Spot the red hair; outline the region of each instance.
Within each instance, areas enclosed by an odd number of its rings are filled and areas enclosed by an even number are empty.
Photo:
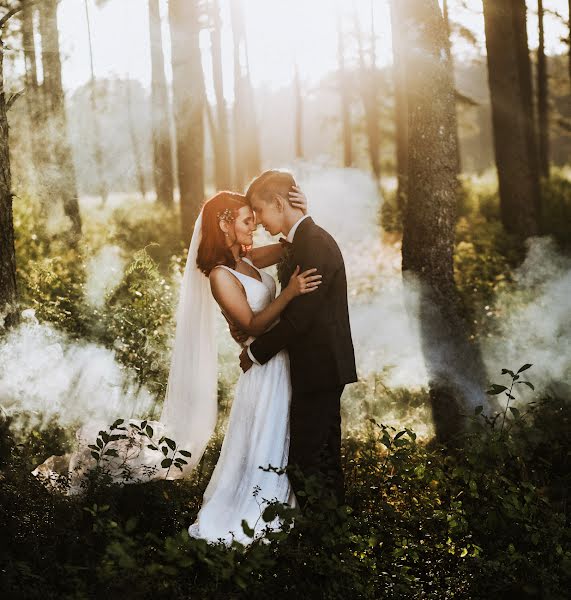
[[[235,268],[235,260],[230,249],[226,246],[226,238],[219,225],[218,213],[230,208],[235,218],[239,209],[245,206],[249,206],[244,195],[232,192],[224,191],[218,193],[207,201],[203,206],[202,223],[202,236],[197,255],[197,266],[207,277],[216,265],[225,265],[231,268]]]

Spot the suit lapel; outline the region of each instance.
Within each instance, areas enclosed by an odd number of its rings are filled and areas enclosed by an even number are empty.
[[[299,224],[294,236],[292,244],[287,251],[284,257],[277,266],[278,279],[282,288],[283,289],[289,282],[289,280],[295,269],[295,255],[296,243],[298,244],[305,234],[314,223],[311,217],[308,217]]]

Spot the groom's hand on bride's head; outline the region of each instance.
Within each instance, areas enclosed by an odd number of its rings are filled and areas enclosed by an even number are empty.
[[[243,372],[245,373],[252,367],[253,363],[247,352],[247,348],[244,348],[241,353],[240,356],[240,366]]]

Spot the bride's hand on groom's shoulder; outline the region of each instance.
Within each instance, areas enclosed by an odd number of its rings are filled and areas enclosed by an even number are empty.
[[[305,216],[308,211],[308,204],[306,196],[300,188],[294,185],[289,193],[289,200],[292,207],[296,208],[301,209]]]
[[[312,268],[307,270],[300,274],[299,264],[292,275],[286,288],[286,293],[290,294],[291,298],[310,293],[316,291],[321,283],[322,278],[321,274],[317,274],[317,268]]]

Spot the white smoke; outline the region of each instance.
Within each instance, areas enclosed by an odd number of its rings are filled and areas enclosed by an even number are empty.
[[[427,384],[427,376],[421,350],[418,320],[410,317],[405,306],[405,290],[401,275],[400,243],[383,243],[381,229],[378,223],[378,212],[380,208],[380,196],[374,179],[367,173],[354,169],[327,169],[301,164],[291,169],[308,199],[310,212],[315,221],[335,237],[343,254],[347,270],[350,317],[359,375],[364,377],[373,372],[385,372],[384,383],[390,387],[419,387]],[[414,306],[418,300],[418,291],[411,288],[408,292],[410,305]]]
[[[500,374],[502,367],[517,371],[524,363],[532,363],[533,367],[524,376],[533,382],[538,393],[554,385],[569,381],[571,374],[571,259],[560,254],[553,240],[548,237],[538,237],[527,240],[528,251],[525,261],[513,274],[517,289],[499,294],[493,308],[500,316],[500,330],[498,335],[483,340],[482,347],[489,375],[492,381],[505,384],[506,377]],[[529,400],[535,394],[526,386],[517,386],[518,397]]]
[[[366,392],[375,404],[385,394],[381,407],[396,387],[414,391],[426,386],[427,376],[421,349],[418,315],[414,308],[418,303],[418,290],[402,282],[400,242],[383,241],[383,233],[378,225],[379,195],[376,184],[369,175],[354,169],[330,169],[301,164],[291,169],[308,198],[311,215],[336,238],[344,255],[348,277],[350,315],[359,374],[362,381],[376,373],[382,373],[382,385]],[[32,410],[46,420],[57,414],[62,425],[78,420],[85,423],[94,418],[108,420],[150,415],[154,400],[145,388],[139,389],[133,375],[117,362],[113,351],[91,343],[73,341],[49,325],[40,325],[28,310],[25,322],[4,337],[0,346],[0,404],[9,411]],[[535,364],[526,376],[541,390],[555,382],[568,380],[571,372],[571,259],[561,256],[548,238],[535,238],[530,240],[527,259],[514,274],[517,289],[499,295],[493,307],[502,314],[500,334],[482,341],[482,349],[490,380],[501,383],[501,367],[516,369],[527,362]],[[93,306],[101,306],[107,293],[119,282],[125,265],[118,248],[110,246],[103,249],[88,265],[87,297]],[[239,348],[230,338],[221,316],[218,332],[221,381],[232,398],[232,388],[239,374],[238,361]],[[363,392],[363,388],[348,385],[344,406]],[[518,391],[525,399],[533,394],[524,386],[519,386]],[[257,233],[258,244],[268,241],[262,231]],[[415,417],[417,431],[419,420],[428,417],[425,411]],[[357,415],[353,424],[362,423],[362,415]],[[174,277],[172,284],[177,289],[180,282]],[[394,416],[397,420],[399,411],[395,404]]]
[[[46,423],[52,416],[56,416],[61,424],[69,424],[76,421],[85,422],[94,417],[110,421],[119,416],[127,418],[134,415],[147,414],[152,408],[153,400],[146,388],[139,388],[132,373],[118,364],[112,351],[92,343],[71,341],[65,334],[48,325],[37,323],[33,310],[29,309],[23,313],[24,322],[7,335],[0,346],[0,403],[8,413],[17,413],[23,410],[35,413],[41,422]]]
[[[98,308],[103,307],[106,297],[118,286],[122,279],[126,261],[119,246],[104,246],[93,258],[88,261],[86,269],[87,280],[85,287],[85,293],[86,299],[91,306]]]
[[[418,306],[419,290],[409,284],[405,287],[402,281],[400,243],[382,243],[383,233],[378,225],[379,195],[375,183],[369,175],[355,169],[326,169],[304,164],[296,164],[291,170],[308,198],[310,211],[317,223],[323,225],[339,242],[347,267],[351,322],[359,373],[364,377],[375,371],[389,374],[382,379],[388,387],[418,388],[427,385],[427,376],[421,349],[418,315],[413,307]],[[534,363],[526,375],[536,386],[537,391],[544,390],[556,382],[568,381],[571,374],[571,259],[560,254],[553,240],[544,237],[528,239],[528,251],[524,263],[512,274],[517,286],[500,294],[494,303],[494,310],[500,313],[501,324],[499,335],[482,339],[481,347],[489,378],[493,382],[502,382],[501,368],[517,369],[525,363]],[[516,389],[522,398],[530,399],[534,393],[524,385]]]

